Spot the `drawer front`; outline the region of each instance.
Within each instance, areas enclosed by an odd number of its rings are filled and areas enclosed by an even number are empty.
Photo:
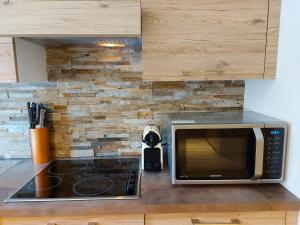
[[[146,225],[173,225],[177,224],[184,225],[222,225],[226,224],[237,225],[239,224],[244,225],[285,225],[285,217],[286,213],[283,211],[275,211],[277,212],[271,211],[273,212],[247,212],[213,213],[207,213],[185,214],[160,214],[146,215]]]
[[[7,218],[1,219],[0,225],[144,225],[144,214],[138,215],[116,215],[88,217],[41,217],[11,218]]]

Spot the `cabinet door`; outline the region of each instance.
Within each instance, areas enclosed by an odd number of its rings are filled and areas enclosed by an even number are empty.
[[[267,79],[274,79],[276,76],[277,61],[278,47],[279,32],[280,18],[281,0],[271,0],[269,6],[269,11],[268,26],[267,37],[266,54],[265,65],[264,78]]]
[[[268,0],[183,0],[142,0],[143,17],[142,28],[144,60],[144,80],[167,81],[190,80],[229,80],[252,79],[262,79],[264,72],[264,65],[266,45],[266,38],[268,14]]]
[[[140,36],[141,32],[141,9],[139,0],[115,0],[111,1],[101,0],[0,0],[0,34],[8,36],[58,36],[134,36]]]
[[[64,217],[34,217],[6,218],[0,219],[0,224],[3,225],[144,225],[144,217],[143,213],[138,215],[113,215],[93,216],[95,217],[89,216],[84,216],[78,217],[80,216]]]
[[[176,224],[185,225],[231,225],[285,225],[285,218],[286,212],[282,211],[272,212],[243,212],[237,213],[239,212],[219,213],[207,213],[185,214],[162,214],[146,215],[146,221],[145,225],[172,225]]]
[[[297,211],[288,211],[286,215],[286,225],[297,225],[298,223],[299,212]]]
[[[14,46],[14,42],[12,38],[0,38],[0,83],[3,82],[15,82],[19,79],[17,77],[16,64]]]

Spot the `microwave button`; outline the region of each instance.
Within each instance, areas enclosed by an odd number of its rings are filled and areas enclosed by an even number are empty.
[[[274,168],[281,168],[281,163],[277,163],[279,164],[272,164],[271,166]]]
[[[277,164],[273,165],[275,164],[271,165],[271,168],[276,169],[280,169],[281,165]]]
[[[269,169],[265,171],[266,174],[271,175],[276,175],[276,174],[280,175],[280,171],[277,169]]]
[[[277,164],[271,163],[269,166],[269,168],[279,168],[277,167],[281,164]]]
[[[264,172],[267,174],[272,174],[272,169],[268,169]]]

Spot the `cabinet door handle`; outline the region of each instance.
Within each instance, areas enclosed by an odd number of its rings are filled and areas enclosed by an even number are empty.
[[[225,225],[229,224],[233,225],[237,224],[241,224],[240,220],[238,219],[231,219],[230,222],[208,222],[202,221],[198,219],[191,219],[192,224],[195,225]]]
[[[86,225],[97,225],[97,223],[95,222],[88,222],[88,224]],[[57,225],[54,223],[49,223],[46,225]]]

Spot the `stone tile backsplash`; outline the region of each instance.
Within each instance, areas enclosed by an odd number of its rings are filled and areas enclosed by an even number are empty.
[[[141,136],[145,125],[153,123],[161,126],[162,133],[165,137],[165,112],[184,111],[233,110],[241,110],[243,107],[244,81],[163,82],[142,81],[142,53],[129,48],[109,49],[83,45],[81,46],[64,46],[50,47],[46,48],[49,82],[42,83],[0,84],[0,157],[13,158],[30,157],[30,149],[28,141],[28,127],[26,107],[26,101],[33,101],[46,103],[49,108],[49,124],[51,131],[51,143],[54,157],[75,157],[118,154],[140,154]]]

